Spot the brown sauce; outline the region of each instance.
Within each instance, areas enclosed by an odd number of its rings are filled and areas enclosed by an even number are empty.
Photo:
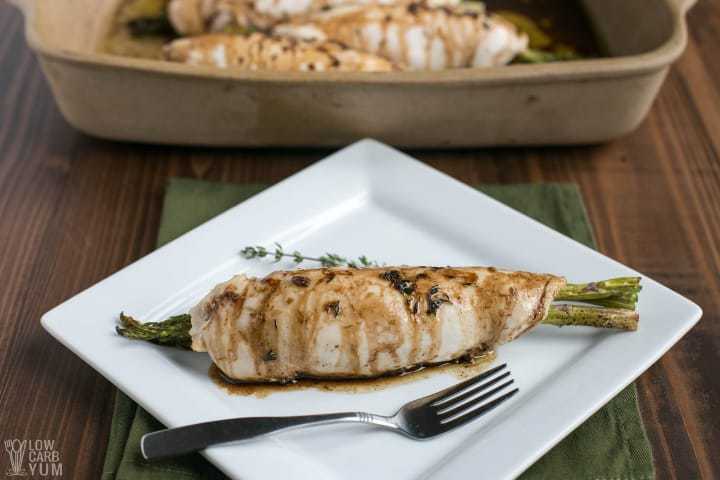
[[[263,398],[275,393],[280,393],[312,389],[324,391],[347,393],[364,393],[373,392],[427,378],[439,374],[450,374],[461,380],[475,376],[487,369],[496,357],[495,352],[491,351],[467,361],[450,363],[420,368],[416,370],[396,375],[365,379],[343,379],[333,380],[303,379],[290,384],[248,383],[236,383],[228,380],[213,363],[207,373],[215,384],[230,394]]]

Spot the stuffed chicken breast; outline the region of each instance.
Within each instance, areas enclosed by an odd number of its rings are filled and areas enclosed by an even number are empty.
[[[217,286],[190,312],[192,349],[209,353],[215,363],[227,377],[241,381],[289,381],[303,377],[334,378],[372,377],[424,365],[446,362],[478,354],[513,339],[542,321],[558,291],[565,285],[565,279],[556,276],[504,271],[488,268],[415,268],[321,269],[276,272],[262,279],[239,275]]]
[[[439,70],[449,68],[501,66],[507,64],[528,46],[528,38],[510,23],[497,16],[488,15],[481,9],[464,5],[437,7],[426,1],[419,1],[410,4],[337,7],[310,17],[279,25],[274,28],[274,34],[318,41],[336,41],[347,45],[351,48],[377,55],[415,70]]]
[[[171,42],[164,49],[165,58],[172,61],[195,65],[205,65],[231,69],[289,71],[337,71],[382,72],[394,70],[394,66],[387,60],[372,54],[356,51],[336,42],[313,42],[288,38],[269,37],[258,32],[248,36],[221,34],[211,34],[179,39]]]

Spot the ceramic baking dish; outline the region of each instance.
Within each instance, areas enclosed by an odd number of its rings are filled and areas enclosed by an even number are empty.
[[[234,72],[96,53],[118,0],[12,0],[25,12],[27,41],[37,53],[63,116],[76,128],[91,135],[110,139],[156,143],[227,146],[334,146],[371,136],[395,145],[410,147],[465,147],[503,145],[574,144],[603,142],[631,132],[645,117],[672,62],[683,52],[687,39],[685,13],[696,0],[584,0],[584,4],[596,33],[612,57],[563,63],[430,72],[364,73],[322,73]]]

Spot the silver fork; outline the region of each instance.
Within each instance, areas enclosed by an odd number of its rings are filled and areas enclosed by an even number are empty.
[[[213,445],[249,439],[274,432],[307,426],[316,426],[340,423],[362,423],[376,425],[405,435],[414,439],[427,439],[449,431],[481,416],[501,404],[518,392],[517,388],[495,397],[514,382],[511,378],[501,383],[510,373],[503,364],[468,380],[438,392],[407,403],[394,416],[384,416],[360,412],[351,412],[285,417],[250,417],[222,420],[163,430],[146,434],[141,438],[141,451],[144,458],[150,460],[171,457],[198,451]]]

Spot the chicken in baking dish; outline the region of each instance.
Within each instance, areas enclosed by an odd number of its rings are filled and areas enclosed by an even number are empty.
[[[254,33],[246,36],[222,34],[205,35],[193,38],[184,38],[172,42],[165,50],[168,59],[195,65],[207,65],[225,68],[243,68],[249,70],[301,71],[356,71],[375,72],[390,71],[395,68],[391,62],[382,57],[361,51],[351,49],[340,43],[332,41],[320,43],[290,38],[270,37],[258,33]]]
[[[476,8],[470,8],[464,4],[452,7],[436,7],[426,0],[407,4],[354,6],[333,8],[310,17],[275,26],[273,32],[278,35],[295,37],[320,42],[339,41],[353,48],[387,58],[396,64],[412,70],[440,70],[450,68],[504,66],[527,48],[527,35],[518,32],[515,26],[499,17],[491,16]]]
[[[515,61],[546,61],[561,58],[545,52],[539,53],[530,48],[530,38],[526,32],[527,18],[509,14],[503,16],[486,11],[484,4],[474,1],[448,0],[125,0],[118,17],[133,35],[163,32],[169,36],[162,50],[162,58],[168,61],[238,70],[301,71],[352,71],[373,72],[433,70],[503,66]]]
[[[511,341],[541,323],[560,325],[585,325],[633,330],[637,328],[638,316],[634,310],[639,284],[639,278],[625,278],[587,284],[567,284],[565,279],[552,275],[508,271],[482,267],[385,267],[381,268],[327,268],[275,272],[261,279],[238,275],[212,289],[189,313],[158,323],[141,323],[123,314],[117,331],[124,336],[206,352],[227,378],[245,382],[290,382],[300,378],[365,378],[396,373],[419,367],[471,358]],[[552,303],[560,300],[588,302],[596,306]]]

